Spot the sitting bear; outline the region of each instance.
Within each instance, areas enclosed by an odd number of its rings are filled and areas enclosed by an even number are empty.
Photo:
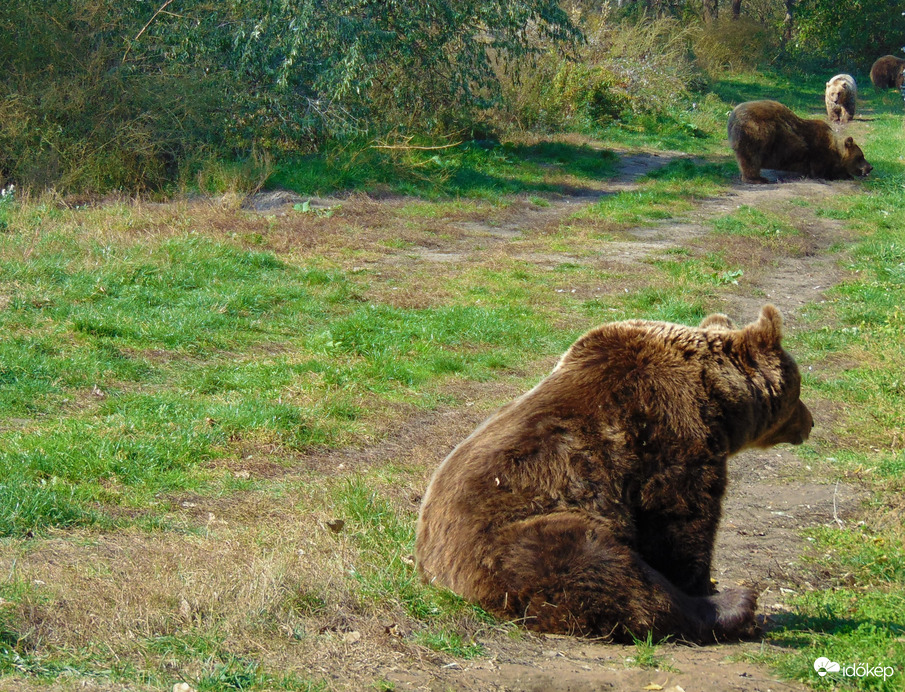
[[[672,635],[695,643],[744,637],[755,633],[755,593],[738,587],[715,593],[711,579],[711,559],[726,484],[728,457],[746,448],[804,442],[813,426],[811,414],[799,398],[800,376],[793,358],[781,347],[782,325],[779,311],[767,304],[756,322],[737,330],[725,315],[710,315],[696,328],[662,322],[636,320],[603,324],[578,339],[539,385],[496,412],[454,449],[435,472],[424,497],[417,525],[415,557],[423,579],[446,587],[501,618],[514,619],[542,632],[593,635],[624,642],[651,632],[655,640]]]
[[[857,87],[854,78],[847,74],[839,74],[830,79],[825,86],[825,104],[828,117],[831,123],[845,124],[854,118],[857,93]]]
[[[735,153],[743,182],[765,184],[768,180],[760,175],[761,168],[767,168],[798,173],[815,178],[830,179],[841,179],[867,175],[873,168],[865,159],[863,152],[850,136],[842,140],[825,121],[800,118],[784,105],[772,100],[747,102],[737,105],[730,115],[727,130],[730,144]]]
[[[876,60],[871,69],[870,74],[870,78],[873,85],[878,89],[901,88],[905,79],[905,60],[892,55],[886,55]]]

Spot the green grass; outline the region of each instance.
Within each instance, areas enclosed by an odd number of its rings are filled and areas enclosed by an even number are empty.
[[[337,513],[346,523],[342,530],[350,535],[359,552],[354,577],[358,584],[358,593],[365,607],[373,608],[390,604],[400,605],[413,617],[428,621],[437,620],[441,622],[462,613],[469,614],[478,620],[487,620],[488,616],[479,609],[447,590],[424,584],[416,572],[413,561],[415,534],[414,515],[402,513],[365,479],[357,478],[343,484],[334,491],[334,500]]]
[[[715,82],[711,85],[712,92],[723,102],[732,107],[746,101],[761,100],[773,100],[778,101],[795,111],[802,117],[823,117],[825,113],[824,104],[824,92],[826,78],[816,78],[812,75],[784,75],[774,72],[760,72],[730,75]]]
[[[417,634],[415,638],[418,643],[431,649],[467,660],[485,655],[484,648],[478,643],[465,639],[459,633],[443,630],[438,631],[424,631]]]
[[[439,383],[448,378],[483,380],[519,367],[528,357],[559,353],[592,322],[627,315],[683,321],[700,320],[707,287],[698,285],[703,271],[711,287],[733,279],[735,268],[696,268],[690,259],[662,264],[663,288],[641,290],[604,303],[580,299],[561,289],[564,280],[598,285],[602,277],[590,266],[566,262],[553,273],[514,262],[510,267],[465,269],[446,303],[426,308],[404,308],[360,298],[378,278],[366,272],[346,272],[324,260],[292,261],[233,238],[213,237],[194,231],[134,243],[127,232],[137,221],[126,207],[113,207],[103,221],[126,235],[114,238],[80,231],[97,212],[63,211],[38,203],[11,212],[14,232],[0,236],[0,288],[7,301],[0,317],[0,413],[8,422],[0,428],[0,467],[8,481],[0,490],[0,535],[13,536],[55,527],[115,523],[107,509],[119,507],[149,511],[160,495],[233,486],[233,479],[205,466],[210,459],[235,456],[242,444],[297,453],[316,445],[337,445],[367,434],[374,420],[368,412],[392,405],[435,407]],[[720,189],[724,167],[676,161],[648,177],[662,214]],[[520,160],[557,162],[574,174],[597,172],[599,154],[589,149],[572,162],[573,148],[554,143],[520,149]],[[582,318],[572,331],[554,328],[569,313]],[[633,214],[650,217],[648,199]],[[51,220],[56,229],[35,233]]]
[[[696,163],[687,159],[678,159],[657,170],[645,175],[637,189],[622,191],[606,197],[577,213],[576,218],[598,218],[625,225],[635,224],[672,218],[693,208],[695,203],[718,194],[724,190],[731,176],[731,169],[727,164]]]
[[[694,101],[683,108],[647,114],[638,114],[626,120],[615,121],[605,127],[593,126],[588,131],[599,139],[624,147],[654,149],[711,155],[723,151],[723,141],[725,137],[725,114],[728,106],[714,93],[703,93],[696,96]]]
[[[798,235],[799,231],[790,223],[774,214],[745,205],[743,205],[734,211],[723,216],[715,218],[711,222],[715,232],[721,234],[763,239],[775,239]]]
[[[673,670],[672,666],[667,663],[664,656],[658,652],[658,646],[667,640],[664,640],[658,643],[654,642],[652,633],[648,632],[645,638],[641,639],[633,636],[633,641],[635,648],[634,654],[627,659],[627,663],[631,666],[649,670]]]
[[[201,488],[217,480],[199,466],[241,441],[299,451],[318,444],[335,444],[364,430],[362,401],[375,399],[430,407],[435,403],[430,388],[445,377],[485,378],[529,354],[559,349],[563,339],[526,307],[453,304],[432,309],[406,309],[360,301],[357,296],[362,287],[351,276],[326,266],[289,264],[270,253],[244,249],[229,242],[191,235],[140,244],[103,245],[74,233],[46,233],[33,248],[27,234],[0,237],[0,285],[10,298],[0,317],[0,414],[12,422],[0,427],[0,468],[7,480],[1,489],[0,534],[13,535],[51,526],[70,526],[104,520],[96,505],[143,506],[159,493]],[[28,249],[28,261],[18,259]]]
[[[612,152],[564,142],[542,142],[530,145],[507,142],[463,142],[449,148],[427,149],[412,148],[388,149],[373,148],[360,144],[300,159],[282,162],[268,181],[268,186],[292,190],[302,194],[323,194],[350,189],[371,190],[386,188],[393,192],[433,199],[464,196],[492,201],[503,195],[524,192],[557,192],[577,182],[612,177],[617,171],[617,158]]]
[[[702,259],[684,257],[657,259],[651,260],[651,264],[661,269],[676,283],[687,287],[718,286],[729,284],[737,284],[744,275],[744,271],[737,267],[730,267],[720,255],[712,253]]]
[[[902,436],[905,392],[902,375],[905,370],[905,193],[900,100],[879,95],[874,103],[877,111],[866,147],[876,170],[865,183],[869,193],[832,198],[821,214],[845,221],[860,237],[847,252],[849,277],[829,292],[830,302],[808,309],[809,328],[794,335],[789,346],[802,362],[815,364],[805,379],[806,397],[819,397],[840,406],[832,438],[811,446],[804,458],[824,469],[824,475],[851,473],[867,479],[873,506],[860,523],[808,531],[812,548],[808,559],[837,577],[837,585],[805,593],[792,600],[793,611],[779,619],[779,626],[768,633],[767,641],[775,646],[755,658],[771,663],[784,674],[818,689],[901,690],[905,667],[905,568],[900,501],[905,475],[905,440]],[[821,656],[839,663],[842,671],[819,678],[812,665]],[[861,665],[887,672],[859,676],[850,666]]]

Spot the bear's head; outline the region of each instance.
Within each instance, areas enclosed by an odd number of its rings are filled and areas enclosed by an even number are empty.
[[[847,137],[844,141],[844,148],[842,156],[842,164],[846,172],[852,177],[862,177],[866,176],[871,172],[873,167],[866,161],[862,150],[854,141],[852,137]]]
[[[849,85],[843,82],[832,81],[827,83],[826,98],[830,101],[828,102],[836,104],[845,103],[849,98]]]
[[[733,333],[735,346],[742,355],[745,362],[757,365],[756,370],[763,383],[759,385],[751,383],[753,387],[762,387],[769,404],[766,408],[770,412],[763,411],[758,415],[744,447],[766,448],[781,443],[801,444],[807,439],[813,427],[813,418],[807,407],[800,399],[801,378],[796,362],[782,347],[782,319],[777,309],[771,305],[765,305],[762,310],[758,320]],[[721,320],[714,320],[708,328],[726,329]],[[712,316],[705,321],[725,316]]]

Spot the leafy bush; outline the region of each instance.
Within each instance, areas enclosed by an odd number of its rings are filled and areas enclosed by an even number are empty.
[[[834,71],[855,70],[868,71],[876,59],[887,54],[899,54],[905,34],[905,21],[901,4],[890,0],[853,0],[843,3],[832,0],[800,0],[796,9],[796,28],[791,47],[793,56],[799,60],[820,61],[833,66]]]
[[[506,93],[509,119],[522,127],[556,128],[566,126],[589,127],[641,115],[668,114],[690,102],[692,93],[705,85],[692,60],[690,50],[691,33],[676,20],[667,18],[614,21],[610,11],[605,9],[587,20],[582,28],[587,39],[575,55],[547,54],[522,76],[521,81],[509,83]]]
[[[762,22],[746,17],[735,19],[724,16],[717,21],[700,25],[694,33],[693,48],[697,64],[711,77],[718,78],[728,73],[749,70],[762,66],[778,53],[780,47],[778,33]]]
[[[254,151],[283,154],[311,152],[324,139],[399,129],[431,130],[452,127],[489,102],[498,91],[493,65],[531,52],[540,41],[570,41],[579,34],[555,0],[483,1],[473,0],[389,0],[379,3],[345,0],[232,0],[217,3],[183,0],[169,9],[172,0],[135,0],[126,4],[109,0],[11,0],[0,7],[0,178],[29,186],[100,191],[157,187],[176,178],[185,161],[202,170],[198,160],[206,156],[245,159]]]

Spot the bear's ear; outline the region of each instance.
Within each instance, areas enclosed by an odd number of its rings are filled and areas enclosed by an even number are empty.
[[[722,328],[731,330],[735,328],[734,324],[730,318],[724,314],[718,313],[714,313],[704,318],[700,323],[699,328]]]
[[[762,347],[778,347],[782,338],[782,318],[778,310],[771,304],[763,306],[758,320],[746,326],[743,331],[744,335],[750,338],[753,342]]]
[[[849,136],[845,140],[844,144],[847,149],[851,148],[854,146],[854,142],[853,137]]]

